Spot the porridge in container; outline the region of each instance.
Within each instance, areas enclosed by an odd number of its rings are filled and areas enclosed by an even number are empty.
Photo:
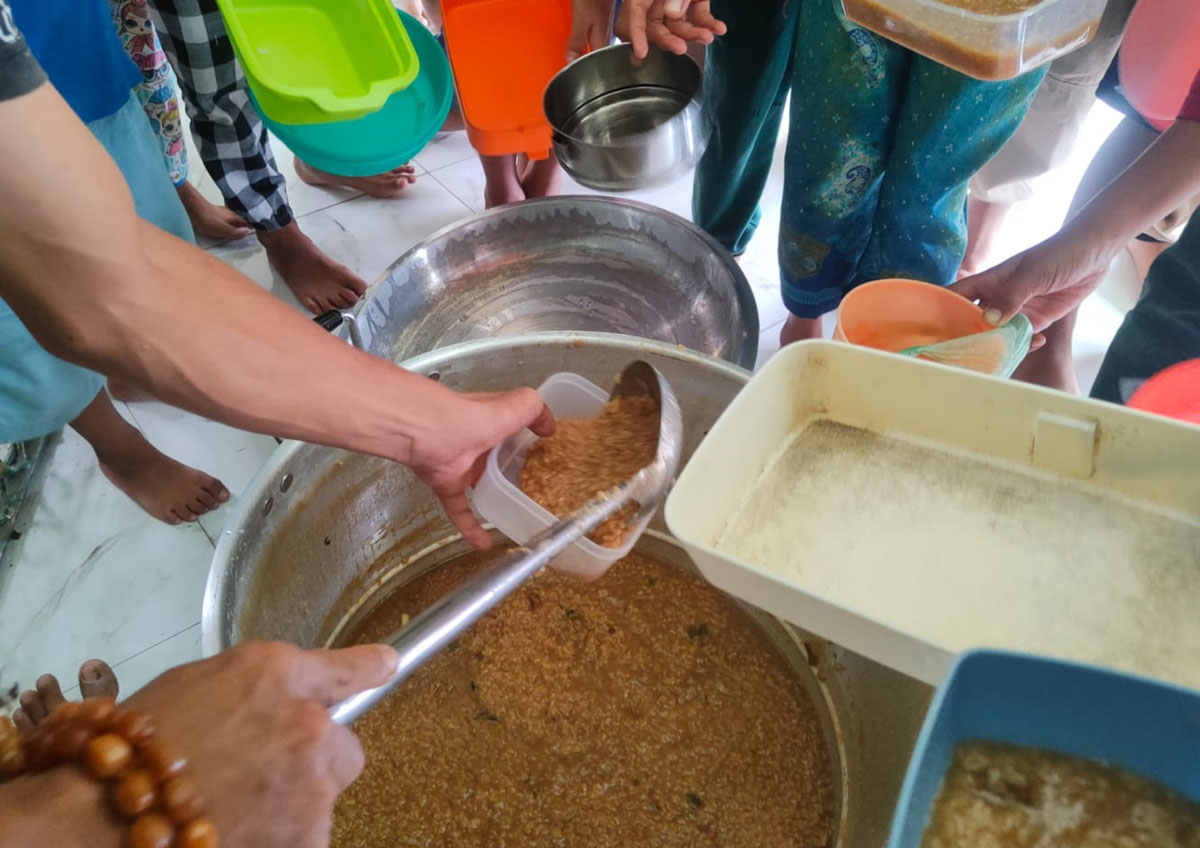
[[[540,439],[529,448],[519,476],[520,489],[541,506],[559,517],[567,516],[604,491],[627,480],[654,460],[659,438],[659,414],[655,400],[647,396],[620,396],[609,401],[598,415],[592,418],[563,418],[558,421],[556,435]],[[628,528],[640,505],[631,502],[592,532],[588,538],[605,548],[619,548],[625,542]]]
[[[334,848],[393,848],[397,846],[698,846],[827,848],[837,830],[833,768],[817,710],[799,674],[742,607],[685,569],[635,553],[620,561],[600,581],[589,584],[546,570],[500,605],[355,725],[366,755],[366,770],[338,801],[332,830]],[[389,594],[338,641],[344,645],[383,638],[489,561],[488,555],[472,553],[425,573]]]
[[[923,837],[920,848],[1109,848],[1116,846],[1167,848],[1200,848],[1200,806],[1160,783],[1102,762],[1051,751],[994,742],[972,741],[957,745]]]
[[[1004,80],[1013,78],[1085,44],[1094,35],[1107,0],[922,0],[841,0],[848,19],[933,60],[982,80]]]

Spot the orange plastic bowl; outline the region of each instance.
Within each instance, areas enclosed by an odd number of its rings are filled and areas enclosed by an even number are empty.
[[[1179,363],[1160,372],[1142,384],[1128,401],[1130,407],[1200,425],[1200,358]]]
[[[931,344],[996,329],[984,320],[982,310],[968,299],[938,285],[905,279],[886,279],[863,284],[855,288],[844,297],[838,309],[834,338],[840,341],[893,352],[899,352],[913,347]]]

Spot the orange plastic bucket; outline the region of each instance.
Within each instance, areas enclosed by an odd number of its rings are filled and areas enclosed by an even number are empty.
[[[566,54],[571,25],[571,0],[442,0],[444,31],[461,109],[471,144],[480,154],[494,156],[524,153],[535,159],[546,158],[551,148],[551,129],[542,108],[543,93],[553,76],[566,64]]]
[[[837,340],[868,347],[895,352],[994,330],[994,326],[984,320],[982,310],[968,299],[937,285],[905,279],[886,279],[863,284],[855,288],[844,297],[838,309],[834,336]]]

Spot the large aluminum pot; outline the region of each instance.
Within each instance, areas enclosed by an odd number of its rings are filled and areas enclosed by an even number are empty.
[[[757,307],[752,291],[741,269],[715,240],[688,222],[661,209],[634,202],[592,197],[553,197],[500,207],[453,225],[427,238],[398,259],[368,291],[356,313],[357,328],[368,351],[396,363],[433,349],[465,341],[544,331],[613,332],[677,344],[751,368],[756,358],[759,331]]]
[[[463,547],[428,490],[405,469],[377,458],[290,442],[280,448],[241,497],[217,546],[204,601],[202,639],[208,655],[246,639],[280,639],[306,646],[331,644],[341,627],[397,583],[457,556]],[[876,848],[884,842],[893,806],[931,692],[926,686],[758,612],[759,624],[786,656],[821,708],[829,755],[836,771],[840,817],[838,848]],[[454,389],[482,391],[534,385],[557,371],[574,371],[604,386],[629,360],[644,358],[666,375],[679,398],[685,419],[684,460],[750,376],[745,370],[671,345],[605,334],[542,334],[464,344],[432,352],[404,363],[413,371],[436,377]],[[685,564],[686,558],[657,518],[640,550]]]

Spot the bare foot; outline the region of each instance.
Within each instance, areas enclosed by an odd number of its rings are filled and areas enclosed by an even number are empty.
[[[526,160],[523,168],[518,167],[521,188],[526,198],[548,197],[559,193],[562,180],[562,173],[552,152],[548,158],[540,160]]]
[[[783,347],[798,341],[820,338],[822,334],[821,319],[804,318],[790,314],[780,330],[780,346]]]
[[[59,682],[54,675],[46,674],[37,679],[34,690],[28,690],[21,695],[19,701],[22,706],[13,713],[13,720],[22,735],[27,735],[51,713],[57,706],[65,701]],[[119,692],[119,685],[113,670],[102,660],[92,659],[87,661],[80,667],[78,678],[82,698],[110,698],[115,700]]]
[[[156,449],[116,411],[106,393],[102,391],[70,425],[91,445],[96,454],[101,470],[109,480],[151,515],[169,524],[196,520],[199,516],[217,508],[229,499],[229,491],[216,478],[171,459]]]
[[[489,209],[524,200],[526,196],[519,177],[515,156],[481,156],[480,160],[485,176],[485,207]]]
[[[296,156],[294,164],[296,172],[302,181],[314,186],[336,186],[363,192],[372,197],[385,199],[394,197],[416,181],[415,168],[407,164],[381,174],[364,177],[349,177],[332,174],[312,167]]]
[[[295,220],[278,230],[258,230],[257,237],[266,250],[270,263],[280,274],[300,303],[311,312],[318,314],[331,310],[352,307],[366,290],[366,283],[349,269],[326,256],[310,239],[301,232]]]
[[[185,181],[176,188],[179,196],[196,234],[209,238],[223,240],[237,240],[248,236],[253,230],[239,215],[224,206],[211,203],[189,182]]]

